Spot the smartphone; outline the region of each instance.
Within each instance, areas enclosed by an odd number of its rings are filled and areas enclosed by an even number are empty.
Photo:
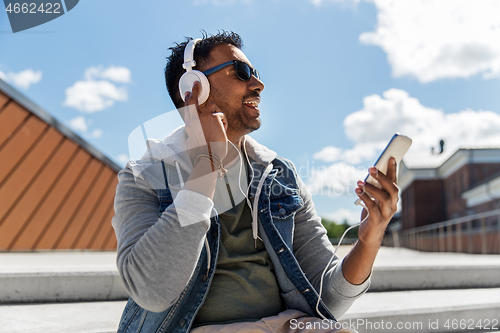
[[[398,165],[408,150],[412,143],[412,140],[408,137],[397,132],[392,138],[381,154],[377,160],[374,165],[378,170],[386,175],[388,170],[388,162],[391,157],[395,158]],[[381,184],[375,179],[372,176],[368,175],[365,179],[365,183],[372,184],[378,188],[382,188]],[[361,201],[359,197],[354,204],[358,205]]]

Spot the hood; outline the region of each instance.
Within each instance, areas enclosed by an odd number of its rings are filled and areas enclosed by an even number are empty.
[[[169,180],[171,179],[171,168],[164,170],[161,161],[166,165],[175,166],[179,169],[185,170],[186,173],[190,173],[193,167],[187,151],[187,136],[183,125],[176,129],[162,140],[148,138],[146,141],[147,150],[140,160],[129,161],[127,167],[131,169],[135,178],[140,178],[146,181],[154,189],[166,189],[164,178],[166,172]],[[175,182],[168,182],[175,187],[180,186],[177,175]]]
[[[188,148],[187,143],[187,135],[183,125],[177,128],[162,140],[148,138],[146,142],[148,149],[141,158],[141,161],[163,161],[168,164],[172,165],[176,162],[180,163],[181,168],[189,173],[193,167],[191,161],[187,152]]]
[[[277,153],[262,145],[248,135],[247,134],[244,138],[244,148],[248,157],[252,160],[257,162],[265,167],[270,163],[277,157]]]

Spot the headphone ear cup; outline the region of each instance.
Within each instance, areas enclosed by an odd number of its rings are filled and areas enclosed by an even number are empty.
[[[207,77],[200,71],[192,70],[187,72],[182,75],[179,81],[179,92],[181,97],[184,102],[185,100],[185,92],[191,92],[195,81],[197,81],[200,83],[201,89],[200,93],[198,97],[198,103],[201,104],[205,102],[208,99],[210,91],[210,85]]]

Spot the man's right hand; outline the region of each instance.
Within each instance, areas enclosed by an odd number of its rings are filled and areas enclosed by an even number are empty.
[[[205,103],[200,106],[198,102],[198,97],[200,90],[200,86],[199,82],[195,82],[191,93],[187,92],[185,100],[186,109],[184,118],[186,125],[186,132],[188,136],[188,147],[190,151],[194,150],[192,158],[196,159],[198,155],[208,153],[216,155],[222,161],[227,154],[228,146],[228,139],[226,134],[228,125],[227,120],[225,116],[214,102]]]

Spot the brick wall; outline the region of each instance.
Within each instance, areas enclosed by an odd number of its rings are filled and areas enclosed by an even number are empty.
[[[485,163],[481,164],[471,164],[465,165],[444,180],[444,193],[447,217],[450,219],[468,215],[466,204],[466,200],[461,198],[462,193],[472,188],[492,176],[500,172],[500,163],[492,163],[488,164]],[[472,210],[477,213],[480,211]]]
[[[443,195],[443,182],[440,180],[415,180],[402,194],[402,229],[404,230],[442,221],[446,219],[444,208]]]

